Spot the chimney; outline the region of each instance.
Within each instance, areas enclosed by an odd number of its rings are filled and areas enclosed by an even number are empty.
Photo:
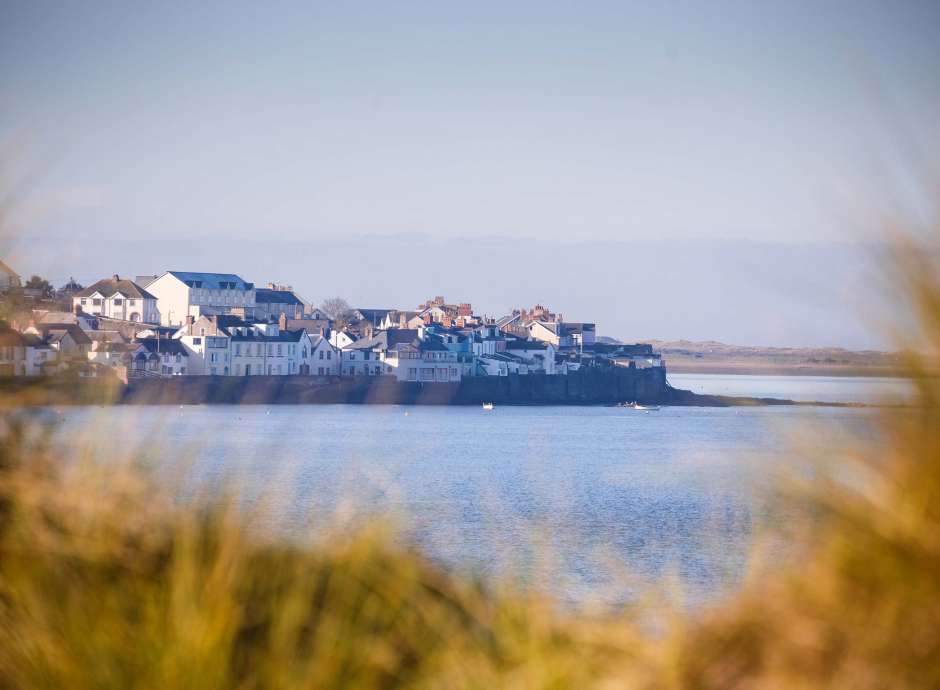
[[[194,323],[194,316],[192,315],[188,315],[186,316],[186,320],[185,322],[187,326],[192,326]]]
[[[278,320],[278,324],[279,330],[283,332],[287,330],[287,317],[285,313],[281,312]]]
[[[120,280],[120,278],[118,274],[114,274],[113,276],[113,280],[116,282]]]

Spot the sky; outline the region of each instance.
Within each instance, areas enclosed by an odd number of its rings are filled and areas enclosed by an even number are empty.
[[[613,336],[714,339],[751,344],[877,346],[884,342],[856,308],[876,282],[867,252],[885,218],[927,225],[932,219],[930,187],[940,146],[940,2],[647,2],[145,3],[0,0],[0,136],[15,228],[0,244],[3,257],[23,274],[40,273],[57,282],[178,270],[239,271],[249,280],[289,282],[314,301],[337,293],[363,305],[409,307],[439,293],[495,313],[552,297],[551,307]],[[792,284],[806,284],[808,266],[826,266],[806,302],[794,301]]]

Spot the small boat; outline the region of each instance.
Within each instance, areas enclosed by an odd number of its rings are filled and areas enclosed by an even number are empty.
[[[642,405],[636,402],[631,403],[623,403],[619,406],[639,411],[657,411],[661,410],[659,406],[648,406]]]
[[[494,403],[490,402],[484,402],[482,406],[483,410],[490,411],[494,410]]]

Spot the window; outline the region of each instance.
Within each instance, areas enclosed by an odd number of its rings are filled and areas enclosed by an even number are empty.
[[[318,367],[318,375],[322,376],[323,374],[324,376],[324,367]]]
[[[327,359],[330,360],[332,352],[331,351],[327,351]]]
[[[450,371],[450,375],[452,379],[456,379],[458,376],[458,370],[455,368],[451,368]]]
[[[82,306],[86,306],[87,304],[87,299],[83,298],[81,298],[80,302]]]
[[[182,355],[178,353],[177,353],[175,357],[176,364],[177,363],[181,363],[182,359]]]
[[[413,381],[417,380],[417,368],[411,367],[409,368],[408,369],[408,380]]]
[[[136,305],[136,300],[134,299],[128,299],[127,301],[127,305],[130,307],[132,307]]]
[[[277,345],[277,355],[280,356],[282,355],[282,346],[279,342]]]
[[[241,348],[240,344],[236,343],[235,346],[235,356],[240,356],[241,354]]]
[[[422,368],[420,374],[421,380],[425,380],[429,381],[433,379],[434,370],[430,368]]]
[[[99,298],[94,298],[92,301],[93,305],[96,306],[101,306],[102,302],[103,301]]]
[[[245,368],[245,376],[250,376],[251,374],[251,365],[246,363]]]
[[[201,345],[202,341],[201,338],[197,337],[195,337],[192,342],[194,346],[199,345]]]
[[[324,359],[324,351],[321,350],[319,353],[319,359],[322,360]]]
[[[119,306],[123,304],[123,299],[121,298],[114,298],[112,303],[116,306]]]

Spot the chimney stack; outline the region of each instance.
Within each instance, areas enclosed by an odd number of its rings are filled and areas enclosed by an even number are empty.
[[[114,274],[113,276],[113,280],[116,282],[120,280],[120,278],[118,274]]]
[[[278,324],[279,330],[283,332],[287,330],[287,318],[285,313],[281,312],[278,320]]]

